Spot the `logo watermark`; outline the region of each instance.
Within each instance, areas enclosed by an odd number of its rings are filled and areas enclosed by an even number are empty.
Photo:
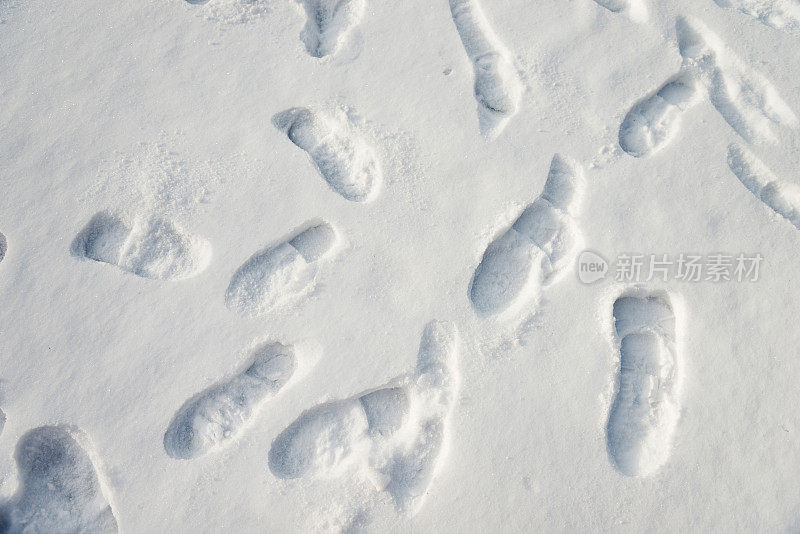
[[[590,250],[585,250],[578,256],[578,276],[580,281],[586,284],[591,284],[597,281],[605,278],[609,270],[609,263],[599,254]]]
[[[577,276],[582,283],[589,284],[611,277],[617,282],[639,283],[652,281],[705,282],[717,283],[724,282],[756,282],[759,278],[763,255],[756,253],[714,253],[705,255],[684,253],[674,255],[666,254],[649,254],[625,253],[618,255],[611,263],[596,251],[584,250],[578,257],[576,264]]]

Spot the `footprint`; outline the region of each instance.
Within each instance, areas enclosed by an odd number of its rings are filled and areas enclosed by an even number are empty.
[[[0,532],[37,532],[60,533],[87,532],[118,532],[118,525],[91,457],[78,441],[84,437],[77,429],[60,426],[43,426],[27,432],[17,444],[15,456],[19,469],[20,489],[3,507],[0,516]]]
[[[542,287],[555,281],[573,260],[582,238],[574,219],[580,210],[581,195],[585,185],[582,170],[574,163],[556,154],[552,160],[549,174],[540,197],[526,208],[507,231],[499,236],[488,246],[476,271],[470,287],[470,299],[476,311],[483,316],[497,314],[538,295]]]
[[[713,105],[734,130],[747,142],[776,141],[772,128],[773,124],[796,129],[800,123],[796,115],[782,99],[775,88],[763,75],[750,69],[737,57],[733,54],[719,37],[713,33],[699,19],[678,17],[676,26],[679,48],[683,61],[682,69],[692,74],[704,84]]]
[[[753,155],[742,147],[731,144],[728,151],[728,164],[731,170],[748,190],[774,211],[800,229],[800,187],[796,184],[778,179],[771,170]]]
[[[266,313],[276,306],[295,300],[308,293],[314,288],[319,265],[338,251],[340,239],[335,229],[325,221],[310,226],[279,244],[256,253],[241,266],[233,275],[226,293],[226,305],[232,311],[245,316],[258,316]]]
[[[613,314],[620,353],[620,365],[615,397],[610,412],[607,428],[608,450],[611,460],[620,472],[629,476],[644,476],[652,474],[667,461],[680,413],[680,377],[681,367],[676,346],[676,318],[669,296],[663,292],[647,292],[642,289],[635,289],[620,296],[613,305]]]
[[[303,350],[296,350],[294,346],[286,346],[279,343],[267,343],[256,348],[253,352],[250,365],[241,372],[189,399],[178,411],[169,426],[164,437],[164,448],[171,457],[179,459],[190,459],[199,457],[235,438],[244,428],[250,424],[266,400],[275,396],[287,386],[290,381],[295,382],[299,374],[298,369],[298,357],[303,358]]]
[[[6,254],[7,248],[7,241],[5,235],[0,232],[0,261],[1,263]]]
[[[272,8],[271,3],[267,0],[184,0],[189,4],[196,5],[198,11],[206,20],[227,25],[234,25],[250,23],[258,20],[271,12]]]
[[[432,321],[424,330],[415,370],[411,376],[399,379],[384,387],[347,399],[326,403],[306,411],[276,438],[269,453],[269,465],[272,472],[282,480],[309,476],[325,478],[337,477],[349,470],[356,470],[373,483],[378,491],[388,491],[401,514],[413,515],[420,508],[442,459],[442,454],[448,438],[449,421],[459,387],[457,366],[458,344],[456,327],[451,323]]]
[[[752,17],[756,18],[763,23],[777,29],[798,31],[800,28],[800,4],[795,0],[714,0],[720,7],[727,8],[733,8]]]
[[[517,113],[523,91],[523,86],[508,49],[500,42],[486,17],[478,0],[450,0],[451,13],[465,50],[473,65],[474,75],[474,94],[478,104],[479,125],[482,134],[491,140],[501,133],[510,118]]]
[[[684,112],[698,102],[699,96],[695,82],[690,76],[678,75],[665,83],[654,93],[635,104],[625,117],[620,127],[619,136],[620,147],[629,154],[636,157],[642,157],[656,152],[668,144],[676,135],[680,127],[681,118]]]
[[[371,200],[377,193],[382,180],[382,171],[374,149],[369,143],[342,120],[338,120],[328,115],[305,108],[292,108],[273,116],[273,122],[276,127],[285,133],[294,144],[307,152],[319,172],[333,190],[348,200],[362,202]]]
[[[634,21],[643,23],[647,21],[648,17],[648,10],[646,5],[643,0],[595,0],[596,3],[612,12],[623,14]]]
[[[117,266],[123,270],[145,278],[168,280],[186,279],[196,275],[207,267],[211,259],[212,249],[208,241],[200,237],[190,234],[167,220],[155,217],[149,218],[138,216],[132,219],[122,215],[100,212],[94,216],[72,243],[72,250],[75,255]]]
[[[301,39],[304,43],[309,54],[314,57],[319,58],[335,54],[342,46],[351,32],[359,23],[363,17],[366,6],[366,0],[299,0],[304,7],[307,17],[307,22],[300,35]]]

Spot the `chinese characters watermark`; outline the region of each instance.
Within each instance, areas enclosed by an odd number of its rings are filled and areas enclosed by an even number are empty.
[[[579,255],[577,263],[577,273],[580,280],[585,283],[590,284],[610,276],[617,282],[635,283],[652,281],[705,282],[719,283],[724,282],[756,282],[759,278],[763,255],[756,253],[740,253],[736,254],[714,253],[705,255],[684,253],[674,254],[646,254],[624,253],[617,256],[614,262],[610,263],[598,253],[586,249]]]

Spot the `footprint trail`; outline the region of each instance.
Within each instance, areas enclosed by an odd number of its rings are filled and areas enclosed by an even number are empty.
[[[776,213],[791,222],[796,228],[800,229],[800,185],[778,179],[769,168],[743,147],[731,144],[728,150],[728,164],[731,170],[747,189]]]
[[[777,29],[796,31],[800,31],[800,3],[796,0],[715,0],[716,4],[724,8],[732,8],[757,19],[761,22],[767,25]]]
[[[199,457],[236,438],[246,426],[250,424],[264,403],[287,387],[290,381],[295,383],[298,373],[298,354],[294,347],[275,343],[267,343],[256,348],[253,352],[250,365],[240,373],[204,391],[186,402],[175,415],[164,436],[164,448],[172,458],[190,459]]]
[[[596,3],[612,12],[617,13],[624,14],[633,21],[643,23],[647,21],[648,17],[648,10],[644,0],[594,0]]]
[[[334,227],[323,221],[307,228],[275,246],[259,252],[246,261],[233,275],[226,293],[226,305],[232,311],[245,316],[256,316],[265,314],[275,307],[293,301],[308,293],[315,287],[317,273],[321,264],[337,252],[340,239]]]
[[[355,27],[359,24],[364,15],[366,7],[366,0],[300,0],[305,10],[307,17],[307,22],[301,33],[301,39],[304,43],[309,54],[314,57],[319,58],[334,54],[339,50]]]
[[[496,35],[477,0],[449,0],[452,17],[466,52],[473,65],[474,75],[474,94],[478,104],[479,125],[482,134],[490,139],[500,134],[510,119],[517,113],[523,92],[523,85],[508,50]]]
[[[620,365],[615,394],[607,425],[607,442],[610,458],[620,472],[629,476],[646,476],[655,472],[667,461],[680,413],[680,389],[681,367],[676,341],[676,319],[669,295],[662,292],[646,292],[641,289],[635,289],[620,296],[613,304],[613,316],[620,353]]]
[[[692,77],[680,75],[669,80],[654,93],[635,104],[625,117],[620,127],[619,136],[620,147],[629,154],[636,157],[642,157],[655,153],[669,143],[679,131],[682,115],[699,101],[699,93]]]
[[[305,108],[292,108],[273,116],[273,122],[276,127],[287,134],[288,138],[297,146],[307,152],[318,171],[333,190],[348,200],[362,202],[371,200],[377,193],[382,180],[381,167],[374,149],[367,141],[342,120]]]
[[[146,278],[166,280],[176,280],[189,278],[203,271],[209,264],[212,254],[211,244],[203,238],[190,234],[166,219],[138,217],[131,219],[125,216],[102,212],[94,216],[73,242],[72,249],[75,254],[89,259],[114,265],[127,272]]]
[[[82,437],[77,430],[61,426],[44,426],[27,432],[17,444],[15,458],[19,469],[20,489],[2,508],[0,514],[0,532],[38,532],[61,533],[84,532],[118,532],[118,525],[92,460],[90,456],[77,440]]]
[[[347,399],[326,403],[306,411],[276,438],[269,453],[269,465],[272,472],[282,480],[309,476],[327,478],[340,476],[349,470],[354,470],[373,483],[378,491],[387,491],[401,514],[413,515],[421,507],[443,458],[449,434],[449,421],[459,388],[457,331],[452,323],[433,321],[424,330],[415,369],[412,374],[384,387]]]
[[[795,130],[800,124],[797,117],[780,96],[774,86],[761,74],[752,70],[730,51],[723,41],[698,19],[680,17],[676,24],[679,48],[683,61],[682,69],[699,79],[706,88],[712,104],[733,129],[749,143],[777,140],[771,127],[778,125]]]
[[[557,280],[572,262],[583,238],[574,219],[579,214],[582,194],[585,185],[582,170],[576,164],[557,154],[552,159],[549,173],[541,196],[527,207],[508,230],[495,239],[487,248],[477,268],[470,286],[470,299],[474,308],[480,315],[487,316],[506,311],[538,296],[542,288]]]

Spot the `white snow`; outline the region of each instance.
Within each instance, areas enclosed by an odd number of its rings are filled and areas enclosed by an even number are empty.
[[[245,532],[794,532],[800,530],[800,368],[797,364],[800,228],[800,19],[797,0],[407,0],[136,0],[132,2],[0,0],[0,479],[0,531]],[[623,255],[762,255],[758,281],[679,281],[675,277],[617,281],[614,260]],[[575,262],[593,262],[594,284],[580,282]]]

